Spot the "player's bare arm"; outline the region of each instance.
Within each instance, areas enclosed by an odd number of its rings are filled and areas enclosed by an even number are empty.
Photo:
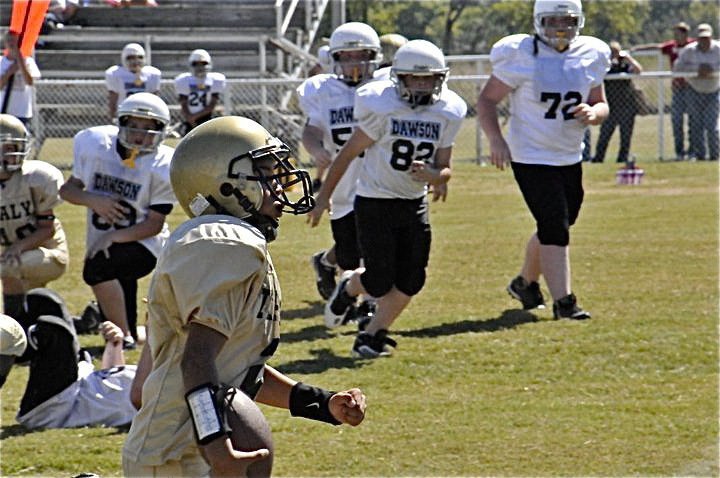
[[[114,243],[122,243],[135,242],[159,234],[162,230],[166,216],[156,211],[150,210],[146,219],[131,226],[124,228],[115,228],[110,230],[101,236],[92,244],[88,246],[86,254],[88,258],[92,257],[99,252],[104,252],[109,258],[109,247]]]
[[[361,128],[357,127],[350,138],[338,153],[331,165],[328,171],[326,178],[321,187],[316,197],[316,205],[314,209],[308,213],[308,220],[313,228],[317,226],[324,211],[329,208],[330,197],[347,169],[352,161],[366,149],[376,142],[366,134]]]
[[[112,224],[119,221],[123,220],[128,211],[119,201],[115,200],[108,196],[95,194],[86,190],[83,182],[78,178],[71,176],[63,185],[60,189],[59,194],[62,199],[72,204],[85,206],[92,209],[96,213],[105,221]]]
[[[215,360],[226,341],[226,337],[213,329],[197,323],[193,323],[191,318],[189,326],[189,331],[181,363],[182,376],[186,393],[195,390],[202,390],[203,386],[217,387],[219,383]],[[211,476],[246,476],[247,467],[254,462],[269,455],[267,448],[250,452],[241,452],[233,448],[230,437],[223,433],[218,433],[218,437],[206,443],[202,443],[202,437],[198,432],[218,426],[218,423],[195,423],[196,433],[201,439],[199,447],[206,461],[211,465]],[[202,405],[215,406],[213,401]],[[207,398],[200,396],[199,401]]]
[[[142,388],[152,368],[152,358],[149,343],[146,342],[145,346],[143,348],[137,365],[136,374],[133,380],[130,392],[130,398],[134,407],[139,410],[142,403]],[[146,333],[150,333],[148,328]]]
[[[307,124],[303,127],[302,140],[302,144],[314,160],[316,168],[325,168],[329,167],[332,161],[331,153],[323,147],[323,131],[318,127]]]
[[[112,91],[108,91],[109,117],[111,121],[115,121],[117,110],[117,104],[119,96],[117,92]]]
[[[609,109],[605,95],[603,83],[590,90],[587,103],[582,103],[576,106],[573,112],[574,117],[582,123],[586,125],[599,125],[606,119],[609,113]]]
[[[497,114],[497,106],[513,89],[501,81],[494,76],[491,76],[482,91],[477,102],[478,120],[481,127],[487,136],[490,146],[490,162],[498,168],[502,170],[511,162],[511,153],[501,131]]]
[[[318,395],[324,391],[328,395],[327,406],[329,414],[339,423],[357,426],[364,420],[366,407],[366,397],[360,389],[355,388],[339,392],[329,392],[299,383],[268,365],[265,365],[264,382],[257,396],[256,401],[274,407],[293,410],[306,408],[310,411],[319,411],[321,399],[318,403],[318,407],[314,407],[314,402],[309,403],[309,407],[296,407],[292,400],[300,400],[311,395],[307,389],[313,389]],[[293,393],[293,388],[302,387],[307,391]],[[305,415],[298,415],[322,421],[322,417],[316,417]]]

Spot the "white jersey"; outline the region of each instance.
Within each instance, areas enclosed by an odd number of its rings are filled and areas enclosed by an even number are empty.
[[[156,93],[160,90],[161,78],[161,73],[159,69],[148,65],[143,66],[139,73],[135,73],[120,65],[116,65],[109,68],[105,71],[106,85],[108,90],[118,94],[118,106],[126,97],[135,93],[142,92]]]
[[[25,414],[16,416],[17,422],[29,429],[46,428],[69,428],[87,426],[100,426],[115,427],[129,424],[137,413],[130,399],[131,385],[136,373],[136,366],[130,365],[95,371],[90,363],[82,361],[78,365],[78,379],[58,394],[45,401]]]
[[[410,104],[399,97],[395,83],[390,80],[378,80],[365,85],[357,91],[355,102],[355,115],[358,121],[358,127],[376,142],[365,151],[365,157],[354,160],[362,164],[357,189],[358,196],[374,198],[418,199],[427,193],[427,183],[415,181],[409,174],[411,163],[416,160],[433,165],[437,149],[452,147],[467,110],[466,102],[447,87],[443,87],[440,99],[433,104],[413,109]]]
[[[24,77],[19,70],[14,76],[12,89],[6,113],[21,118],[31,118],[33,115],[33,102],[32,97],[33,91],[32,87],[26,83]],[[41,73],[33,57],[25,57],[25,63],[26,67],[34,81],[41,78]],[[2,55],[0,62],[0,75],[5,75],[6,71],[16,62]],[[4,101],[6,86],[0,89],[0,106]]]
[[[585,126],[571,115],[569,109],[588,100],[590,90],[602,84],[610,64],[610,51],[608,45],[594,37],[580,36],[562,54],[526,33],[506,37],[497,42],[491,49],[492,75],[513,89],[510,98],[510,123],[507,139],[513,161],[521,163],[553,165],[559,166],[575,164],[581,160],[582,145]],[[537,44],[537,55],[533,54]]]
[[[199,78],[190,73],[183,73],[177,76],[174,81],[175,89],[177,95],[186,96],[189,111],[194,114],[202,110],[209,105],[212,95],[218,95],[224,92],[226,85],[226,79],[223,74],[215,72],[208,72],[205,78]]]
[[[25,160],[20,171],[14,173],[5,181],[0,183],[0,251],[36,230],[38,213],[54,209],[62,203],[58,192],[64,181],[62,173],[54,166],[43,161]],[[54,223],[54,235],[40,246],[50,249],[60,249],[67,251],[66,239],[60,222],[56,219]]]
[[[324,131],[323,144],[333,157],[337,154],[353,133],[356,122],[354,116],[354,100],[357,87],[350,86],[340,80],[333,74],[318,74],[304,81],[297,89],[300,107],[307,117],[307,123]],[[354,160],[337,185],[331,197],[331,208],[330,215],[333,220],[339,219],[352,212],[359,168]]]
[[[86,244],[91,245],[111,227],[122,228],[131,226],[146,219],[152,205],[173,204],[177,202],[171,187],[169,176],[169,166],[174,149],[161,144],[156,152],[142,155],[135,158],[135,168],[124,165],[117,151],[117,141],[118,127],[110,125],[88,128],[77,133],[74,139],[74,158],[72,175],[82,181],[89,192],[109,196],[121,201],[128,210],[125,220],[111,226],[89,208],[87,212],[87,229]],[[156,257],[169,234],[168,224],[164,223],[161,233],[139,241]]]
[[[244,390],[258,385],[266,363],[279,343],[281,292],[265,239],[258,230],[239,218],[222,215],[207,215],[188,220],[173,232],[160,256],[150,284],[148,308],[148,341],[154,365],[143,386],[141,408],[126,439],[123,452],[125,459],[146,466],[156,466],[198,453],[189,412],[184,396],[185,392],[181,366],[190,321],[209,327],[228,338],[215,360],[219,382]]]

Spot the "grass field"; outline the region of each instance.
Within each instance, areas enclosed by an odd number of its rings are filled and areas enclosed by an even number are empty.
[[[357,429],[332,427],[291,417],[284,411],[265,408],[276,442],[275,475],[290,476],[718,476],[718,168],[716,163],[668,163],[641,160],[657,148],[654,144],[635,143],[646,176],[641,186],[616,186],[614,162],[585,166],[586,201],[572,237],[573,283],[582,305],[593,313],[592,321],[553,321],[549,311],[522,312],[504,291],[505,284],[519,271],[525,241],[534,228],[510,173],[458,161],[447,203],[432,205],[433,247],[426,287],[397,322],[393,335],[400,344],[393,358],[357,362],[348,357],[354,334],[350,328],[328,331],[322,324],[322,303],[316,293],[308,260],[312,253],[330,244],[329,227],[310,229],[302,218],[284,217],[279,240],[270,247],[284,288],[283,343],[270,363],[288,374],[328,388],[361,386],[369,398],[367,421]],[[87,470],[109,477],[120,474],[120,450],[126,432],[99,428],[27,432],[13,421],[27,377],[27,368],[15,368],[2,391],[1,476],[67,476]],[[81,279],[85,214],[81,208],[64,204],[58,211],[70,239],[72,262],[69,272],[50,286],[64,295],[74,313],[80,312],[92,295]],[[98,337],[82,336],[85,346],[100,346]],[[170,217],[173,227],[183,219],[178,210]]]

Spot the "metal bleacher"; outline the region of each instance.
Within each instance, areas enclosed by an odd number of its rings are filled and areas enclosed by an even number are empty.
[[[132,41],[145,45],[149,63],[163,71],[163,76],[169,78],[187,70],[187,56],[194,48],[205,48],[211,53],[217,70],[235,78],[280,76],[292,69],[292,60],[286,54],[289,49],[280,50],[277,46],[280,41],[307,53],[328,1],[296,1],[256,0],[229,1],[217,0],[161,0],[158,7],[133,6],[118,8],[97,1],[81,8],[65,27],[41,36],[36,49],[35,58],[45,78],[102,78],[105,69],[119,62],[122,46]],[[0,0],[0,18],[4,27],[9,23],[12,0]]]

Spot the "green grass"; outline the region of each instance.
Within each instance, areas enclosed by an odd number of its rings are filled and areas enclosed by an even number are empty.
[[[534,227],[510,173],[458,161],[447,204],[432,204],[433,245],[427,283],[392,330],[400,345],[394,357],[366,363],[348,358],[353,336],[351,328],[325,330],[308,257],[331,242],[327,223],[311,230],[302,218],[284,217],[279,240],[270,247],[284,288],[283,343],[270,363],[294,377],[333,389],[357,385],[366,392],[369,405],[366,423],[356,429],[336,427],[289,417],[286,411],[265,408],[276,442],[275,475],[289,476],[718,476],[718,164],[641,161],[646,173],[641,186],[615,186],[616,165],[610,151],[606,163],[585,166],[586,201],[572,236],[573,285],[583,305],[595,316],[587,322],[552,321],[550,311],[522,312],[503,289],[520,268],[523,247]],[[27,368],[15,368],[2,391],[1,475],[66,476],[89,470],[105,476],[118,475],[124,431],[102,428],[25,432],[13,419],[27,378]],[[81,208],[63,204],[57,212],[68,233],[73,261],[67,274],[51,285],[66,298],[73,313],[79,312],[92,295],[81,279],[85,215]],[[98,338],[82,336],[83,344],[100,345]],[[178,211],[170,217],[173,227],[183,219]],[[637,151],[657,149],[637,142]]]

